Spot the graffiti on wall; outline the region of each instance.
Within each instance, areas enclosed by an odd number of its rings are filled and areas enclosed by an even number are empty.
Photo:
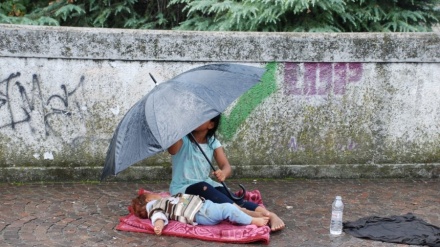
[[[256,107],[260,104],[268,97],[277,90],[276,79],[276,73],[277,63],[269,63],[266,67],[266,73],[261,77],[261,82],[256,85],[249,90],[240,97],[236,104],[232,109],[228,117],[223,114],[220,126],[220,131],[225,139],[231,139],[235,134],[238,128],[249,116]]]
[[[31,78],[31,89],[26,87],[27,84],[20,82],[23,78],[20,72],[16,72],[9,75],[4,78],[0,78],[0,129],[10,128],[15,130],[18,125],[32,122],[32,112],[37,111],[42,113],[45,130],[46,135],[55,134],[57,133],[52,126],[51,119],[57,116],[71,117],[72,113],[70,109],[80,108],[79,102],[72,101],[71,98],[84,83],[85,78],[82,76],[77,84],[72,88],[65,84],[61,85],[57,92],[45,97],[41,89],[41,82],[37,74],[33,74]]]
[[[81,103],[75,95],[84,85],[84,75],[77,81],[63,83],[52,92],[48,93],[41,91],[42,81],[36,73],[28,77],[17,72],[4,76],[0,75],[0,130],[9,128],[15,130],[19,125],[34,122],[36,126],[43,123],[46,136],[53,135],[59,135],[60,131],[56,128],[57,121],[69,121],[73,113],[81,113]],[[341,95],[345,93],[348,84],[359,82],[362,78],[363,68],[361,63],[284,63],[284,91],[287,95],[298,96],[322,96],[330,94]],[[263,76],[261,83],[244,94],[236,103],[228,115],[223,116],[220,132],[225,139],[231,139],[236,133],[241,124],[247,119],[254,109],[277,90],[276,76],[278,63],[269,63],[266,67],[267,71]],[[291,151],[301,149],[293,136],[287,146]],[[34,118],[40,114],[41,118]],[[350,143],[348,148],[353,148]],[[34,112],[39,114],[31,114]]]
[[[362,78],[363,68],[361,63],[284,63],[284,91],[287,95],[306,96],[322,96],[330,94],[339,95],[343,95],[348,84],[359,82]],[[277,90],[276,81],[276,73],[277,63],[269,63],[266,67],[267,71],[263,77],[261,83],[244,94],[233,108],[229,116],[223,116],[220,130],[223,136],[228,139],[235,135],[238,128],[258,105]],[[291,142],[288,149],[292,149]]]
[[[322,95],[327,95],[331,93],[335,95],[343,95],[348,84],[358,82],[362,77],[363,68],[361,63],[285,63],[284,77],[285,87],[285,93],[288,95],[301,95],[305,96]]]
[[[362,79],[363,69],[362,63],[285,63],[284,72],[284,91],[286,95],[303,96],[325,96],[330,94],[337,95],[344,95],[348,84],[359,82]],[[356,148],[359,145],[350,139],[345,143],[337,143],[334,150],[345,151],[350,151]],[[305,148],[301,145],[295,136],[292,136],[287,145],[289,151],[293,152],[304,151]]]

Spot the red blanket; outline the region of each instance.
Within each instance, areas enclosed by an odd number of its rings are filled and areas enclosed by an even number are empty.
[[[230,243],[245,243],[261,241],[267,244],[269,243],[270,233],[270,229],[268,226],[258,227],[254,225],[235,225],[226,221],[214,226],[207,226],[199,225],[195,226],[181,223],[177,221],[169,221],[169,223],[162,232],[162,235],[166,235],[198,239],[203,240]],[[129,205],[129,215],[120,218],[120,222],[116,228],[117,230],[147,233],[154,234],[152,225],[149,219],[141,219],[133,215],[131,208]],[[245,199],[256,203],[263,207],[262,199],[259,190],[253,190],[255,191],[246,192]],[[148,191],[141,188],[138,193],[141,194]],[[162,191],[161,195],[165,197],[170,195]]]

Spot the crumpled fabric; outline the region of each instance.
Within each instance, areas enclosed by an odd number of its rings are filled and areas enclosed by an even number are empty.
[[[355,237],[393,243],[400,243],[414,245],[425,245],[435,247],[440,247],[440,228],[434,225],[429,224],[423,220],[416,218],[413,214],[410,213],[400,216],[382,217],[374,216],[362,218],[353,222],[343,222],[343,231]]]

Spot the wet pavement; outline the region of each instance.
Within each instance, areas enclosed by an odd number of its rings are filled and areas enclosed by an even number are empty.
[[[167,236],[156,236],[143,233],[126,232],[115,230],[120,217],[128,214],[127,207],[130,203],[131,198],[135,197],[140,187],[154,191],[167,191],[168,185],[166,181],[150,182],[59,183],[18,184],[0,184],[0,246],[180,246],[231,246],[231,244],[214,243],[205,241]],[[269,210],[276,212],[286,223],[286,229],[271,234],[269,246],[408,246],[390,243],[359,239],[344,233],[339,237],[329,236],[329,226],[332,201],[336,195],[341,195],[345,205],[344,214],[344,221],[353,221],[365,216],[381,216],[402,215],[410,212],[431,224],[440,226],[440,179],[361,179],[333,180],[329,179],[313,180],[291,179],[293,180],[228,180],[228,185],[233,187],[240,182],[249,190],[259,189],[265,205]],[[257,246],[263,244],[258,242],[249,244],[237,244],[232,246]]]

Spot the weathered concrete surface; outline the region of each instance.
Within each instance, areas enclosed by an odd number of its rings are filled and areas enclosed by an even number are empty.
[[[111,136],[119,121],[131,106],[155,86],[147,73],[152,73],[160,83],[186,70],[209,63],[232,62],[268,68],[261,83],[238,100],[225,112],[219,136],[233,165],[236,177],[306,177],[310,178],[413,177],[440,177],[440,33],[375,33],[323,34],[283,33],[217,33],[68,28],[0,25],[0,139],[0,181],[77,180],[98,180]],[[161,153],[119,174],[116,180],[169,178],[171,174],[169,156]]]
[[[270,61],[287,62],[419,62],[440,62],[439,33],[272,33],[250,32],[203,32],[109,29],[1,25],[0,30],[0,38],[1,56],[18,57],[77,59],[92,59],[142,61],[171,61],[204,62],[222,61],[235,62],[266,62]]]

